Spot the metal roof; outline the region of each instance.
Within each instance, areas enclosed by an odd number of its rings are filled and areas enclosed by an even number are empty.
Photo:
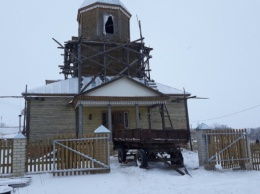
[[[68,79],[62,80],[45,85],[37,88],[31,89],[30,89],[26,92],[29,94],[60,94],[77,95],[78,93],[78,78],[70,78]],[[158,91],[159,92],[168,95],[183,95],[185,91],[168,86],[155,82],[149,82],[148,85],[151,88]],[[103,83],[101,79],[97,78],[84,90],[87,91],[101,85]],[[92,77],[83,77],[83,86],[84,86],[91,81]],[[137,79],[133,79],[138,82],[144,84],[144,80]],[[111,81],[111,77],[110,79],[109,77],[107,81]],[[185,94],[187,95],[191,94],[186,92]]]
[[[182,90],[177,89],[166,85],[161,84],[156,82],[155,84],[156,84],[158,91],[159,91],[164,94],[172,94],[176,95],[176,94],[180,95],[184,95],[184,91]],[[185,93],[186,95],[190,95],[190,93],[186,92]]]

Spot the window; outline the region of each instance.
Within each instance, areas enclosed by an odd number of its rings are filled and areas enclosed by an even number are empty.
[[[114,25],[113,16],[111,15],[107,16],[109,15],[105,15],[104,18],[104,32],[105,36],[107,34],[114,34]]]

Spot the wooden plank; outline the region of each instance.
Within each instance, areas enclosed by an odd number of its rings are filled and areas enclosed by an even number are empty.
[[[73,167],[73,157],[74,153],[70,151],[69,158],[69,167],[67,168],[72,169]],[[75,149],[74,145],[73,147],[73,143],[71,140],[69,143],[69,147],[72,147],[70,148]],[[69,175],[72,175],[72,172],[70,172]]]
[[[3,156],[2,151],[3,153],[3,140],[0,140],[0,170],[1,174],[4,174],[4,170],[3,165],[4,161],[3,158],[2,154]]]
[[[3,156],[3,164],[4,174],[6,171],[6,142],[7,144],[6,140],[4,143]]]
[[[64,148],[65,152],[64,159],[65,157],[65,168],[66,170],[69,169],[69,159],[71,151],[67,150],[69,149]],[[68,146],[69,142],[67,141],[69,140],[65,141],[64,145],[65,143],[65,146],[69,147]],[[68,176],[68,172],[66,172],[66,176]]]
[[[79,155],[78,154],[77,160],[78,162],[77,169],[81,169],[82,168],[82,164],[81,160],[82,162],[82,157]],[[84,141],[78,141],[79,145],[79,150],[82,150],[83,142]],[[80,172],[77,173],[80,174]]]
[[[252,157],[253,169],[259,171],[260,169],[260,144],[251,144],[250,146]]]
[[[12,163],[11,162],[12,154],[13,140],[7,140],[7,148],[6,153],[7,151],[6,166],[6,171],[7,173],[11,173],[11,167]]]
[[[40,150],[40,154],[38,158],[40,166],[40,171],[44,171],[44,166],[45,152],[45,141],[43,141],[42,143],[41,141]]]
[[[47,162],[48,160],[48,169],[46,169],[50,171],[52,169],[53,161],[52,162],[53,158],[53,154],[56,154],[54,153],[53,152],[53,142],[50,140],[48,140],[48,150],[49,156]]]
[[[73,168],[76,169],[77,167],[78,162],[77,158],[77,154],[75,154],[73,158],[74,162]],[[77,147],[75,148],[80,149],[80,146],[78,141],[74,141],[74,147]],[[74,175],[76,175],[76,171],[75,170]]]
[[[61,150],[62,152],[61,147],[61,146],[57,144],[56,143],[57,155],[57,170],[62,170],[61,166],[62,164],[62,155]],[[62,174],[59,172],[58,171],[57,176],[60,176]]]

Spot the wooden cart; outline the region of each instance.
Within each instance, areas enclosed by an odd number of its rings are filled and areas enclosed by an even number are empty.
[[[184,160],[179,147],[186,146],[189,141],[190,135],[189,130],[161,130],[139,129],[129,129],[127,130],[117,130],[113,131],[113,138],[114,150],[118,150],[118,159],[119,163],[123,163],[127,161],[127,157],[134,156],[137,164],[140,168],[146,168],[148,165],[148,161],[155,162],[163,162],[177,171],[182,174],[185,174],[177,168],[184,167]],[[134,152],[129,152],[129,150],[134,150]]]

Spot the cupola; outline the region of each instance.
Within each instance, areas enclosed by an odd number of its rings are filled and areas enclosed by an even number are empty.
[[[79,27],[78,36],[88,40],[103,41],[109,41],[130,42],[130,21],[131,15],[130,13],[120,0],[85,0],[79,9],[77,19]]]

